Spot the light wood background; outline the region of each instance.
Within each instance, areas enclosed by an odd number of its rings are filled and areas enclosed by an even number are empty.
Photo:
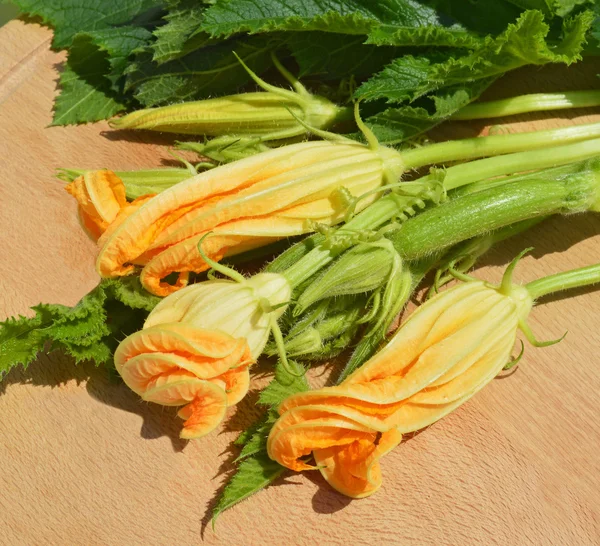
[[[42,356],[25,371],[12,371],[0,385],[0,544],[170,545],[174,544],[281,545],[415,544],[600,545],[600,333],[600,292],[587,290],[572,297],[544,301],[532,312],[531,325],[540,338],[554,338],[569,330],[567,338],[557,346],[537,350],[527,346],[523,362],[511,377],[495,380],[481,394],[441,422],[399,446],[383,460],[384,486],[374,497],[354,502],[331,490],[317,472],[290,476],[221,516],[214,533],[205,517],[236,453],[229,443],[257,413],[253,394],[232,410],[224,427],[202,441],[187,443],[178,439],[179,422],[171,410],[142,402],[122,384],[110,382],[106,372],[91,365],[77,366],[61,355]],[[107,132],[107,124],[48,129],[57,74],[65,55],[49,51],[51,32],[39,26],[15,21],[0,30],[0,319],[22,312],[40,301],[73,304],[98,282],[93,266],[95,249],[76,224],[75,204],[52,174],[57,167],[138,168],[158,165],[168,156],[164,138],[131,134],[119,136]],[[489,254],[478,274],[490,280],[499,279],[505,263],[526,245],[537,248],[518,268],[517,278],[525,282],[545,274],[597,262],[600,258],[600,214],[550,220]],[[525,69],[499,83],[487,97],[547,89],[590,88],[598,85],[599,65],[589,68]],[[504,130],[517,131],[600,120],[597,110],[529,118],[515,117]],[[437,131],[438,137],[477,134],[489,130],[484,124],[455,123]],[[329,371],[323,368],[312,374],[316,385]]]

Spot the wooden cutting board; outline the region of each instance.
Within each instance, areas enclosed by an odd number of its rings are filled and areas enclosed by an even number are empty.
[[[239,545],[478,544],[593,545],[600,543],[600,333],[600,291],[586,290],[570,298],[545,299],[533,312],[530,324],[541,339],[555,338],[570,330],[564,342],[546,349],[527,348],[521,365],[510,377],[496,380],[471,401],[434,426],[402,444],[383,459],[384,485],[373,497],[355,502],[331,490],[317,472],[292,475],[222,515],[213,532],[206,514],[236,454],[230,442],[257,414],[255,392],[230,412],[224,427],[203,440],[187,443],[178,439],[179,422],[171,410],[143,402],[123,385],[109,381],[106,372],[91,365],[77,366],[61,355],[42,356],[25,371],[12,371],[0,385],[0,544],[170,545],[215,544]],[[57,75],[65,56],[50,50],[51,32],[41,26],[14,21],[0,30],[0,318],[28,311],[28,307],[42,301],[72,305],[98,282],[93,266],[95,249],[77,225],[75,204],[52,174],[57,167],[138,168],[158,165],[169,158],[164,137],[135,134],[113,135],[105,123],[78,127],[48,128]],[[524,282],[549,273],[597,262],[600,258],[600,214],[554,219],[489,253],[477,275],[497,281],[507,261],[527,245],[536,248],[519,266],[516,279]],[[554,89],[597,87],[598,67],[527,68],[499,82],[487,97]],[[495,130],[520,131],[600,120],[599,112],[581,111],[496,121]],[[490,130],[485,124],[454,123],[437,130],[437,137],[477,134]],[[323,369],[312,375],[314,383],[322,381]]]

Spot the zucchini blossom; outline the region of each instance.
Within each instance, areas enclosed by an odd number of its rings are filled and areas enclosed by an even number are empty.
[[[240,276],[236,281],[222,279],[193,284],[162,300],[149,315],[143,329],[131,335],[122,341],[115,353],[115,366],[125,383],[144,400],[168,406],[183,406],[177,413],[184,421],[181,437],[189,439],[201,437],[212,431],[223,419],[227,408],[234,405],[244,397],[249,388],[249,367],[263,351],[274,322],[284,312],[292,291],[284,277],[271,273],[263,273],[246,280]]]
[[[491,381],[509,362],[519,327],[531,334],[525,322],[534,302],[526,287],[512,285],[511,279],[514,262],[509,267],[500,287],[472,279],[435,296],[417,309],[383,349],[338,385],[289,396],[278,408],[280,416],[270,432],[267,446],[269,457],[286,467],[298,471],[318,468],[329,483],[343,494],[357,498],[372,495],[381,485],[382,479],[379,459],[401,442],[402,435],[425,428],[460,406]],[[312,453],[316,466],[308,464],[304,458]]]

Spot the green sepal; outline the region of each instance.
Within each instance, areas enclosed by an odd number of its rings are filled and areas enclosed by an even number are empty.
[[[255,137],[245,137],[223,136],[201,142],[177,142],[176,148],[180,150],[192,151],[204,158],[208,158],[220,163],[226,163],[249,157],[256,154],[270,150],[268,146],[262,142],[261,138]]]
[[[291,356],[308,359],[319,359],[330,358],[343,350],[353,339],[360,325],[360,319],[363,314],[367,300],[367,296],[354,296],[337,298],[333,297],[323,300],[314,306],[314,310],[309,309],[305,314],[301,315],[297,326],[291,329],[285,339],[286,352]],[[315,310],[319,312],[315,317]]]
[[[307,287],[300,297],[294,310],[294,315],[299,315],[311,305],[323,298],[364,293],[375,289],[382,285],[389,276],[394,261],[393,250],[374,243],[362,243],[345,252]]]

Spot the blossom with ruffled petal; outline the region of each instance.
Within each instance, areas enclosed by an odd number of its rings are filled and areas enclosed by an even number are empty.
[[[78,212],[81,224],[84,229],[92,239],[99,240],[106,233],[109,228],[114,229],[126,218],[151,198],[154,194],[143,195],[131,202],[126,201],[126,191],[123,182],[112,170],[90,170],[79,176],[65,187],[66,191],[78,201]]]
[[[228,407],[234,405],[244,397],[249,388],[249,367],[261,354],[271,332],[272,322],[282,314],[291,295],[291,289],[283,276],[272,273],[262,273],[240,282],[221,279],[194,284],[162,300],[151,312],[142,330],[129,336],[119,345],[114,358],[116,368],[126,384],[146,401],[172,406],[183,406],[177,414],[185,420],[181,436],[188,439],[201,437],[214,429],[222,420]]]
[[[358,211],[377,198],[376,190],[390,180],[396,181],[402,171],[402,162],[397,151],[383,147],[374,149],[356,142],[315,141],[286,146],[209,170],[167,189],[146,203],[124,221],[104,241],[97,260],[97,270],[102,277],[115,277],[133,273],[135,263],[144,266],[140,277],[143,285],[152,293],[164,296],[186,285],[189,272],[200,272],[210,268],[197,250],[197,244],[211,231],[213,235],[202,244],[205,255],[216,261],[228,256],[259,247],[279,239],[310,232],[316,223],[332,225],[342,221],[349,205],[348,200],[365,194],[370,194],[357,203]],[[179,279],[173,286],[163,279],[173,272],[179,272]]]
[[[302,459],[311,453],[323,475],[334,488],[351,497],[365,497],[376,491],[381,485],[379,458],[400,442],[403,434],[419,430],[437,421],[466,401],[495,377],[509,360],[519,325],[531,309],[532,300],[525,288],[512,286],[508,291],[503,287],[497,288],[481,281],[472,281],[455,287],[436,296],[418,308],[381,351],[339,385],[294,395],[285,400],[278,409],[280,417],[271,430],[268,441],[268,452],[270,457],[290,469],[299,471],[315,468]]]

